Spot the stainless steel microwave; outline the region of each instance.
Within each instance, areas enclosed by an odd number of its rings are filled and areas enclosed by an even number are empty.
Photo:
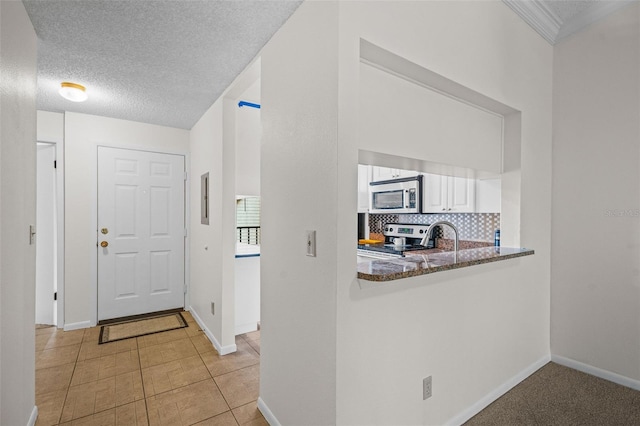
[[[369,183],[369,213],[386,213],[390,214],[401,213],[421,213],[423,201],[423,175],[373,182]]]

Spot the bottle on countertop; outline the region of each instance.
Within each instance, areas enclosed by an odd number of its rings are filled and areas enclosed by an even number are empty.
[[[494,236],[494,245],[495,247],[499,247],[500,245],[500,231],[499,229],[495,231]]]

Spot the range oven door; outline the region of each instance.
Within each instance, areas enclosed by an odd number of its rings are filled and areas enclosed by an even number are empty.
[[[421,196],[422,194],[422,175],[414,177],[375,182],[371,182],[369,188],[370,213],[394,214],[399,213],[420,213],[422,204]]]

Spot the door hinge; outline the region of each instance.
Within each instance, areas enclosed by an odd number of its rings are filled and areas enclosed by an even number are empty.
[[[57,160],[55,160],[53,161],[54,167],[54,169],[57,169]]]
[[[184,172],[184,180],[187,181],[188,179],[188,173],[186,172]]]
[[[54,301],[57,301],[57,292],[54,292],[54,298],[53,296]]]
[[[183,287],[183,290],[184,294],[187,294],[187,287],[186,283]]]
[[[187,230],[188,229],[184,228],[184,237],[187,237],[188,233],[187,234]]]

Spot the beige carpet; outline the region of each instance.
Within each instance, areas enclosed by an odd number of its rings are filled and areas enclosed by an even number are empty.
[[[187,323],[179,312],[176,312],[154,317],[140,319],[105,325],[101,326],[99,343],[100,344],[162,332],[187,327]]]

